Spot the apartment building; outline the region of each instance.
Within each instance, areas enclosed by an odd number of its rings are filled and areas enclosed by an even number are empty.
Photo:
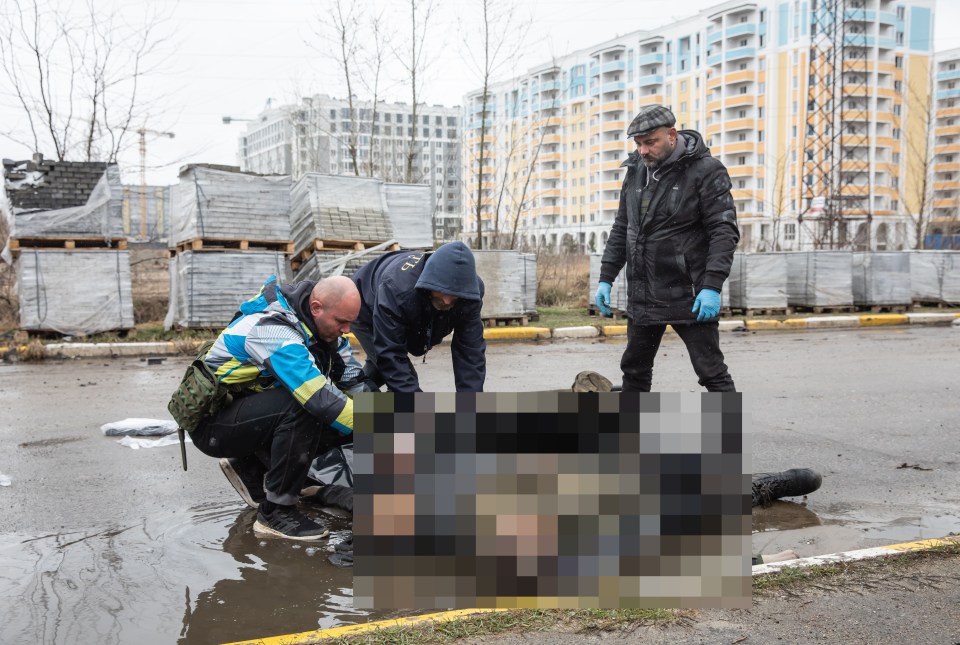
[[[932,192],[931,217],[924,230],[926,246],[930,248],[960,248],[960,48],[938,53],[935,58],[933,73],[934,92],[932,115],[933,122],[932,135],[933,142],[931,172]]]
[[[636,146],[625,138],[626,127],[642,105],[667,104],[676,113],[678,129],[697,129],[730,172],[744,250],[836,248],[903,248],[910,245],[918,191],[924,182],[923,146],[908,146],[908,140],[924,140],[932,54],[933,0],[729,1],[656,30],[634,32],[572,53],[491,87],[485,102],[480,90],[465,96],[464,237],[474,242],[480,228],[486,244],[515,237],[531,248],[602,250],[618,207],[623,173],[620,164]]]
[[[417,105],[416,124],[410,104],[378,102],[374,111],[372,102],[354,100],[352,107],[347,100],[318,95],[303,98],[299,104],[266,110],[249,124],[239,139],[239,159],[242,169],[260,173],[291,174],[296,178],[308,172],[373,176],[388,182],[426,184],[433,187],[437,214],[445,219],[461,216],[461,132],[459,107]],[[410,141],[415,129],[416,137],[413,150]],[[448,235],[449,225],[439,227]]]

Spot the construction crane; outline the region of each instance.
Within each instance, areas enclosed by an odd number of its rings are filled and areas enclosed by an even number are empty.
[[[147,237],[146,188],[146,135],[151,134],[164,137],[174,138],[175,134],[171,132],[165,132],[148,129],[144,127],[137,130],[139,137],[140,167],[140,178],[141,182],[140,197],[140,234],[141,240],[146,241]]]

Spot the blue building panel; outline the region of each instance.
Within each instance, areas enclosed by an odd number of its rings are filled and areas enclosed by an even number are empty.
[[[928,52],[931,50],[932,35],[932,10],[922,7],[912,7],[910,13],[909,47],[914,50]]]
[[[778,24],[778,46],[784,46],[788,43],[789,28],[789,4],[783,3],[779,5],[777,20]]]

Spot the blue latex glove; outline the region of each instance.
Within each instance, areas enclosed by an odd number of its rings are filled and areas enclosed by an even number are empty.
[[[705,288],[700,291],[695,300],[692,310],[693,313],[698,313],[697,320],[702,321],[710,320],[715,318],[719,315],[721,299],[720,293],[711,289]]]
[[[610,305],[611,290],[612,284],[605,282],[600,282],[595,298],[595,302],[601,313],[605,316],[611,316],[612,312]]]

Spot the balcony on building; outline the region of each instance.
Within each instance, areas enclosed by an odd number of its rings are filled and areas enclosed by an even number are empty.
[[[642,76],[637,79],[636,87],[646,87],[654,85],[659,85],[663,84],[664,78],[662,74],[651,74]]]

